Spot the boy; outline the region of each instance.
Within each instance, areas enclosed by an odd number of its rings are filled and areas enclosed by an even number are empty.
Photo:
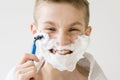
[[[42,33],[45,34],[43,41],[38,41],[36,42],[38,53],[35,55],[29,54],[25,54],[25,56],[21,59],[19,64],[13,69],[9,75],[8,74],[7,80],[107,80],[104,75],[104,74],[96,62],[90,54],[86,53],[85,52],[86,49],[89,43],[89,38],[91,31],[91,27],[87,25],[89,25],[89,4],[87,0],[36,0],[36,2],[34,12],[34,22],[30,27],[31,31],[33,35],[37,35]],[[31,59],[35,61],[33,61],[29,60]]]

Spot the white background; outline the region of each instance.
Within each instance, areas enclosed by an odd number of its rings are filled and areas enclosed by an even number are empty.
[[[89,47],[88,51],[93,54],[94,57],[102,68],[109,80],[120,80],[120,41],[120,8],[119,10],[120,7],[119,2],[120,4],[120,0],[88,0],[90,1],[90,5],[91,17],[90,25],[92,25],[93,30],[91,34],[91,44]],[[24,53],[29,52],[30,52],[32,41],[32,35],[29,30],[29,26],[33,21],[33,12],[34,0],[0,0],[0,80],[4,80],[9,70],[17,63]]]

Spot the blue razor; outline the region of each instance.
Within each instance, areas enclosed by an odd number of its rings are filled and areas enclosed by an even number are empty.
[[[32,44],[32,49],[31,53],[34,54],[36,53],[36,42],[37,40],[41,40],[43,37],[44,39],[43,35],[39,35],[35,37],[34,36],[33,46]]]

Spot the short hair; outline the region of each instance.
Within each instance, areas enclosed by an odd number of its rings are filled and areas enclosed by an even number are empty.
[[[37,9],[36,8],[43,2],[50,2],[61,3],[65,3],[63,2],[68,3],[74,6],[75,8],[83,10],[85,15],[84,17],[85,21],[85,25],[88,26],[89,22],[89,16],[90,18],[89,13],[90,15],[89,10],[89,2],[86,0],[36,0],[34,8],[34,14],[33,12],[34,17],[33,15],[35,23],[37,23],[37,17],[38,17],[37,13]]]

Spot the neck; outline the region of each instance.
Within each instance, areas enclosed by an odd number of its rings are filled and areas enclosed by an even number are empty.
[[[66,70],[67,71],[60,71],[52,67],[52,65],[46,62],[45,63],[42,69],[42,74],[44,78],[46,78],[48,78],[44,80],[50,79],[48,80],[78,80],[79,75],[77,74],[80,74],[76,68],[75,70],[71,72]],[[46,77],[46,76],[47,76],[48,77]],[[67,76],[67,77],[66,78],[66,76]]]

